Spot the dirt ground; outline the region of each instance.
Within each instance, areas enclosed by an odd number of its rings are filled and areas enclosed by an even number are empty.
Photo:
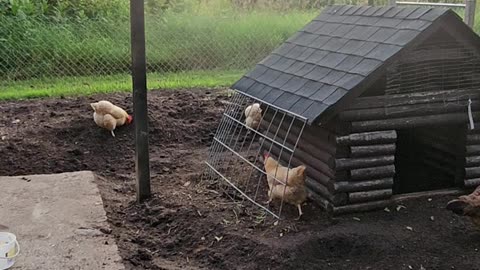
[[[303,220],[294,221],[295,208],[284,220],[277,223],[272,218],[263,216],[250,204],[240,208],[216,191],[212,184],[201,180],[208,148],[218,123],[226,98],[220,90],[153,91],[149,93],[151,172],[154,197],[139,206],[135,202],[133,126],[119,128],[114,139],[108,132],[95,127],[89,102],[106,98],[126,108],[131,108],[132,98],[130,94],[101,95],[92,97],[52,99],[9,102],[0,102],[0,175],[17,175],[91,170],[96,172],[106,211],[127,269],[428,269],[480,269],[480,231],[475,229],[469,220],[458,217],[444,209],[449,197],[425,198],[404,203],[405,208],[390,207],[390,212],[385,211],[348,215],[330,218],[312,202],[307,203]]]

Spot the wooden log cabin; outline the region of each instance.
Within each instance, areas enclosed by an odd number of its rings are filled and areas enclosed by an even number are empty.
[[[266,106],[274,106],[288,113],[304,117],[307,121],[291,163],[295,166],[301,164],[307,165],[307,186],[312,199],[334,214],[381,209],[392,203],[394,196],[407,193],[452,188],[472,188],[480,184],[480,124],[474,125],[480,117],[480,39],[453,11],[445,9],[418,7],[400,8],[396,7],[333,6],[328,8],[259,63],[232,87],[239,92],[255,98]],[[278,130],[278,140],[292,147],[298,139],[288,135],[288,128],[299,129],[301,122],[288,127],[266,110],[263,121]],[[278,146],[265,143],[279,159],[285,161]]]

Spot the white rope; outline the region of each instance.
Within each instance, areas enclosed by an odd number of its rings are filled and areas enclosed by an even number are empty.
[[[468,114],[470,126],[470,129],[473,130],[474,128],[474,122],[472,112],[471,106],[472,102],[470,98],[468,101]]]

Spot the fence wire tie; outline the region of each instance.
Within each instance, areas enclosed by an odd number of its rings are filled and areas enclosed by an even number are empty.
[[[472,112],[471,106],[472,102],[471,98],[469,98],[468,103],[468,114],[470,126],[470,130],[473,130],[474,128],[474,122]]]

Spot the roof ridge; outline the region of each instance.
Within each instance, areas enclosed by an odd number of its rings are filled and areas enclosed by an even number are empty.
[[[392,19],[397,18],[399,14],[402,19],[418,19],[423,16],[432,17],[437,17],[442,14],[448,12],[453,12],[451,9],[442,7],[404,6],[375,6],[353,5],[331,5],[324,8],[319,17],[323,14],[327,14],[337,16],[362,16],[388,18]]]

